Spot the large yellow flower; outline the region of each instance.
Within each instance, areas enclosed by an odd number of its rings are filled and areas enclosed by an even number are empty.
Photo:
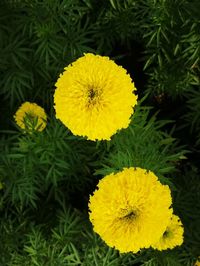
[[[54,100],[56,113],[56,117],[62,121],[64,125],[70,129],[74,135],[87,136],[88,139],[93,140],[109,140],[112,135],[116,133],[118,129],[125,128],[129,125],[131,116],[133,112],[133,108],[136,104],[137,100],[137,96],[133,93],[135,90],[134,84],[124,68],[118,65],[107,57],[90,54],[85,54],[85,55],[66,68],[63,74],[61,74],[56,84],[57,89],[55,91]]]
[[[46,126],[47,115],[46,114],[43,108],[39,106],[35,103],[26,102],[22,104],[17,111],[14,116],[14,118],[18,126],[23,129],[29,132],[32,132],[33,130],[42,131]]]
[[[136,252],[143,248],[148,248],[161,237],[167,226],[172,215],[172,211],[170,208],[172,201],[169,187],[160,183],[154,173],[140,168],[134,168],[125,168],[120,172],[116,174],[111,174],[104,177],[98,184],[98,188],[90,198],[89,208],[90,210],[89,216],[94,228],[94,231],[99,234],[108,245],[117,249],[121,252]]]
[[[159,241],[153,244],[152,247],[159,250],[173,249],[176,246],[180,246],[183,242],[183,233],[184,231],[183,226],[179,217],[175,215],[173,215],[170,220],[169,224],[166,229],[165,231],[159,240]]]

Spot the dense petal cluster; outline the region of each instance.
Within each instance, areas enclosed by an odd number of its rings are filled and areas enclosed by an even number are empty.
[[[183,233],[184,231],[182,223],[179,217],[175,215],[174,214],[171,218],[169,223],[165,231],[159,240],[159,241],[153,244],[152,247],[159,250],[173,249],[176,246],[180,246],[183,242]]]
[[[161,184],[153,172],[144,170],[142,168],[125,168],[120,172],[116,174],[111,174],[104,177],[98,184],[98,188],[90,198],[89,209],[90,211],[89,216],[94,228],[94,231],[99,234],[108,245],[117,249],[121,252],[136,252],[143,248],[149,248],[151,244],[157,242],[165,230],[172,215],[172,209],[170,208],[172,201],[169,186]]]
[[[47,116],[43,108],[39,106],[35,103],[25,102],[19,108],[15,114],[14,117],[15,120],[17,125],[21,128],[29,132],[34,131],[32,130],[43,131],[46,126]]]
[[[133,112],[133,108],[137,102],[137,97],[134,93],[135,89],[134,84],[124,68],[118,65],[107,57],[95,55],[89,53],[80,58],[71,65],[65,68],[65,71],[60,76],[56,84],[56,88],[54,96],[55,109],[56,113],[56,118],[60,119],[64,125],[70,129],[74,135],[86,136],[90,140],[107,140],[120,129],[127,128],[130,122],[130,118]]]

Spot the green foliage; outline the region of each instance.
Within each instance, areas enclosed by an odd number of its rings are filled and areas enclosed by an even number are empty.
[[[0,94],[1,98],[0,137],[0,210],[1,214],[0,225],[1,238],[0,245],[0,265],[7,266],[63,266],[67,265],[96,266],[130,266],[134,265],[157,266],[192,266],[198,257],[200,248],[199,210],[200,198],[198,159],[193,160],[191,152],[198,158],[200,139],[200,93],[199,89],[200,25],[200,18],[199,14],[200,4],[198,0],[122,0],[58,0],[1,0],[0,5]],[[183,221],[185,233],[183,246],[174,249],[161,252],[149,249],[143,250],[136,254],[121,254],[116,250],[107,246],[98,235],[94,233],[86,213],[89,196],[94,190],[99,179],[103,176],[129,166],[146,168],[156,173],[162,182],[171,186],[173,197],[173,208]],[[64,68],[86,52],[110,56],[129,69],[138,90],[139,98],[145,94],[145,100],[137,106],[129,127],[118,132],[110,141],[94,142],[75,136],[56,119],[53,110],[53,95],[56,80]],[[27,135],[13,124],[13,116],[17,109],[24,101],[36,102],[43,107],[49,115],[46,130]],[[158,106],[167,105],[166,99],[180,100],[184,110],[180,115],[184,120],[180,127],[175,125],[179,120],[179,114],[174,114],[176,119],[172,121],[168,113],[162,118],[162,110],[157,112]],[[193,146],[187,145],[189,136],[179,136],[180,128],[191,133]],[[139,85],[143,75],[139,70],[138,62],[142,62],[145,72],[144,87]],[[137,55],[136,46],[141,48],[142,53]],[[146,102],[157,109],[146,107]],[[153,102],[151,96],[155,96],[157,103]],[[131,55],[136,55],[132,63]]]
[[[80,215],[76,211],[68,210],[64,209],[63,212],[58,215],[59,222],[57,226],[55,227],[47,238],[43,235],[46,229],[44,225],[31,227],[28,234],[25,237],[24,246],[22,251],[18,253],[13,253],[10,261],[8,265],[44,265],[79,265],[79,260],[77,252],[75,246],[71,243],[72,239],[76,244],[78,241],[78,237],[81,231],[80,222]],[[74,236],[76,238],[74,241]]]
[[[4,265],[12,266],[23,265],[37,266],[46,265],[50,266],[51,265],[78,265],[89,266],[98,265],[106,266],[108,265],[112,266],[119,265],[130,265],[128,264],[123,264],[134,260],[135,256],[131,255],[119,255],[117,251],[106,246],[99,237],[93,233],[85,217],[76,210],[69,208],[63,207],[63,209],[57,216],[57,221],[55,227],[48,232],[47,234],[45,225],[37,226],[33,224],[29,226],[29,230],[27,234],[22,236],[25,238],[22,249],[16,250],[9,250],[11,258],[6,264],[4,260]],[[4,254],[3,258],[5,258],[5,251],[1,250]],[[11,232],[14,233],[14,229],[12,228]],[[7,241],[9,240],[7,231]]]
[[[177,140],[167,133],[161,131],[162,128],[172,121],[162,121],[156,120],[156,116],[154,115],[150,117],[150,108],[137,106],[135,113],[134,113],[132,121],[128,129],[123,130],[114,136],[112,140],[109,144],[109,152],[103,159],[102,164],[103,168],[96,171],[96,174],[101,174],[105,175],[117,171],[121,170],[125,167],[141,167],[152,171],[158,175],[164,182],[170,184],[170,180],[164,177],[166,175],[175,171],[176,171],[176,166],[181,159],[187,159],[184,155],[184,151],[181,147],[177,145]]]
[[[194,139],[197,145],[199,146],[200,142],[200,133],[199,135],[200,127],[200,91],[196,91],[195,89],[191,89],[186,95],[188,112],[184,115],[184,117],[188,126],[189,126],[191,134],[195,135]]]
[[[177,187],[177,192],[174,197],[176,212],[178,212],[183,222],[185,229],[185,238],[187,254],[198,256],[200,248],[200,235],[199,228],[200,212],[199,208],[200,200],[200,190],[199,175],[199,171],[194,165],[190,165],[186,164],[183,170],[183,174],[177,176],[176,180],[173,180]]]
[[[194,68],[198,67],[199,55],[200,52],[199,47],[200,34],[199,36],[199,17],[196,11],[199,7],[199,2],[195,0],[191,1],[184,0],[180,1],[169,0],[165,1],[148,1],[149,5],[149,20],[144,36],[146,40],[147,53],[147,60],[144,68],[146,69],[151,65],[148,71],[150,77],[149,84],[147,91],[151,93],[159,94],[163,92],[173,97],[181,95],[191,89],[192,84],[199,87],[198,76]]]
[[[24,218],[27,216],[25,210],[24,212],[20,212],[19,210],[11,208],[6,207],[8,208],[3,211],[5,212],[1,212],[0,229],[1,233],[0,252],[0,265],[7,265],[11,258],[11,254],[15,253],[20,252],[21,249],[23,244],[24,239],[24,235],[28,232],[28,226],[29,220]]]
[[[89,163],[96,155],[95,144],[90,142],[82,141],[77,138],[71,136],[64,126],[56,120],[52,119],[51,123],[49,123],[46,130],[42,132],[36,132],[32,134],[23,134],[14,133],[15,139],[10,143],[8,140],[8,144],[4,146],[4,149],[0,157],[2,170],[4,172],[5,188],[5,198],[9,196],[13,204],[25,206],[26,205],[31,204],[36,208],[36,202],[39,196],[50,189],[56,195],[57,191],[62,194],[63,193],[67,195],[75,190],[83,190],[91,181],[91,170],[89,167]]]

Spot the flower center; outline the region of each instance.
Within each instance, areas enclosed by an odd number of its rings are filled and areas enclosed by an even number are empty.
[[[165,238],[169,237],[170,233],[167,229],[163,234],[163,238]]]
[[[130,212],[126,215],[121,218],[129,220],[131,219],[131,220],[135,218],[136,217],[136,213],[133,211]]]
[[[93,107],[91,106],[98,105],[100,103],[100,99],[101,91],[98,87],[94,86],[88,86],[87,95],[87,101],[88,107]]]
[[[89,99],[92,100],[94,99],[97,94],[95,90],[92,88],[90,90],[89,88],[88,95]]]
[[[131,221],[135,219],[137,219],[135,218],[139,215],[138,214],[136,211],[128,209],[121,209],[120,219],[122,219],[126,221]]]

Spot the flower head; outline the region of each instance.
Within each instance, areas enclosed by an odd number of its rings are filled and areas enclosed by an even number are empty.
[[[152,247],[159,250],[173,249],[176,246],[180,246],[183,242],[183,233],[184,231],[183,226],[179,217],[175,215],[174,214],[171,218],[167,227],[163,234],[159,240],[159,241],[153,244]]]
[[[119,129],[128,127],[132,113],[137,101],[137,97],[133,92],[136,90],[130,77],[123,68],[107,57],[90,54],[86,54],[71,65],[65,68],[65,71],[60,76],[56,84],[54,99],[56,113],[56,117],[62,121],[64,125],[70,129],[74,135],[87,136],[88,139],[93,140],[109,140],[112,135],[116,133]]]
[[[98,188],[90,198],[89,208],[90,210],[89,217],[94,227],[94,231],[97,232],[108,245],[117,249],[121,252],[136,252],[143,248],[149,248],[151,244],[157,241],[165,230],[172,215],[172,211],[170,208],[172,201],[169,187],[160,183],[154,173],[140,168],[124,168],[121,172],[105,176],[98,184]]]
[[[23,129],[27,131],[32,132],[33,130],[42,131],[46,126],[47,115],[46,114],[43,108],[39,106],[35,103],[26,102],[22,104],[17,111],[14,116],[14,118],[18,126]]]

